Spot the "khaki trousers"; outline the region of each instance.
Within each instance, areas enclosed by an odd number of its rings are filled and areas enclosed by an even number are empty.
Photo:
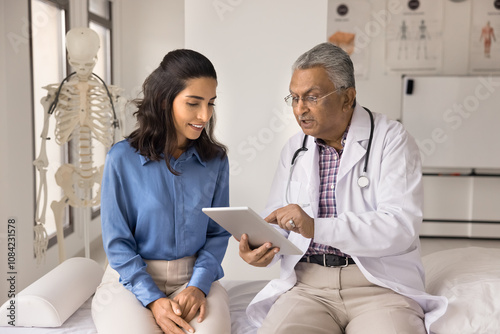
[[[293,334],[338,334],[342,333],[356,334],[426,334],[423,320],[424,314],[419,304],[411,299],[396,293],[391,290],[374,285],[367,280],[356,265],[350,265],[344,268],[329,268],[314,264],[299,262],[296,267],[297,283],[292,289],[280,296],[271,309],[258,332],[260,334],[278,334],[282,333]]]
[[[119,274],[108,265],[101,283],[97,289],[92,302],[92,316],[99,334],[129,334],[150,334],[163,333],[157,324],[150,310],[142,305],[135,295],[124,287],[119,281]],[[146,270],[152,277],[156,284],[169,298],[173,298],[185,288],[192,274],[196,257],[188,257],[172,261],[152,260],[145,260],[147,266]],[[197,334],[230,333],[230,324],[229,302],[227,292],[219,282],[214,282],[207,297],[207,311],[203,323],[198,323],[196,316],[190,323]]]

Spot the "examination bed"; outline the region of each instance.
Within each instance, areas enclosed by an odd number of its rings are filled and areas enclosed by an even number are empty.
[[[432,331],[437,334],[500,333],[500,249],[490,248],[469,247],[436,252],[423,257],[424,266],[426,271],[426,286],[429,293],[446,296],[450,302],[446,314],[431,327]],[[88,334],[97,333],[91,317],[91,306],[92,296],[87,296],[83,299],[83,295],[78,297],[82,301],[72,305],[71,315],[62,315],[62,324],[57,327],[16,327],[6,326],[8,300],[0,310],[0,326],[0,332],[5,334],[38,333],[54,334],[67,333]],[[232,328],[232,334],[245,334],[256,333],[256,328],[252,326],[246,317],[245,311],[246,307],[253,297],[267,282],[262,280],[258,281],[241,281],[222,279],[221,282],[228,292],[230,299],[230,305]],[[59,308],[63,314],[65,305],[69,303],[67,294],[63,303],[53,300],[49,303],[39,304],[39,308],[49,307],[53,310]],[[26,289],[30,295],[25,295],[26,303],[32,302],[36,299],[40,299],[39,291]],[[47,325],[42,322],[46,319],[36,319],[31,320],[27,317],[23,319],[24,324],[37,320],[39,325]],[[76,258],[75,262],[89,260],[80,258]],[[90,286],[88,291],[95,290],[96,286]],[[33,314],[28,316],[37,318]],[[82,263],[77,263],[80,268]],[[18,296],[24,295],[20,292]]]

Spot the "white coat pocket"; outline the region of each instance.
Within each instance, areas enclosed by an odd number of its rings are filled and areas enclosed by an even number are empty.
[[[287,204],[297,204],[302,207],[306,207],[310,205],[309,197],[308,195],[307,188],[303,183],[296,181],[290,181],[286,201]]]

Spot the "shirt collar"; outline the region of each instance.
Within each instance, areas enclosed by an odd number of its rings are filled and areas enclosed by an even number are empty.
[[[192,146],[185,152],[186,156],[186,159],[194,155],[197,159],[200,164],[205,167],[206,167],[206,162],[202,160],[198,152],[194,146]]]
[[[202,160],[198,152],[194,146],[195,145],[193,145],[188,148],[186,152],[185,152],[179,157],[180,161],[185,161],[189,159],[193,156],[195,156],[198,161],[202,166],[206,167],[206,162]],[[143,166],[152,160],[142,155],[139,155],[141,163]],[[162,152],[161,157],[164,158],[164,154]]]
[[[139,158],[142,165],[144,165],[150,161],[150,159],[140,154],[139,153]]]
[[[348,132],[350,127],[350,125],[348,125],[342,137],[341,143],[342,147],[341,151],[343,151],[347,137]],[[327,145],[324,141],[324,140],[317,138],[315,138],[315,140],[316,144],[322,148],[328,148],[331,147]]]

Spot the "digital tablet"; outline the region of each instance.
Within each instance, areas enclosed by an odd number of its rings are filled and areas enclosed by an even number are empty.
[[[201,210],[240,241],[242,234],[247,234],[249,239],[249,243],[251,247],[258,247],[269,241],[274,247],[279,247],[282,254],[295,255],[301,255],[302,251],[285,237],[274,227],[268,223],[249,207],[217,207],[215,208],[204,208]]]

